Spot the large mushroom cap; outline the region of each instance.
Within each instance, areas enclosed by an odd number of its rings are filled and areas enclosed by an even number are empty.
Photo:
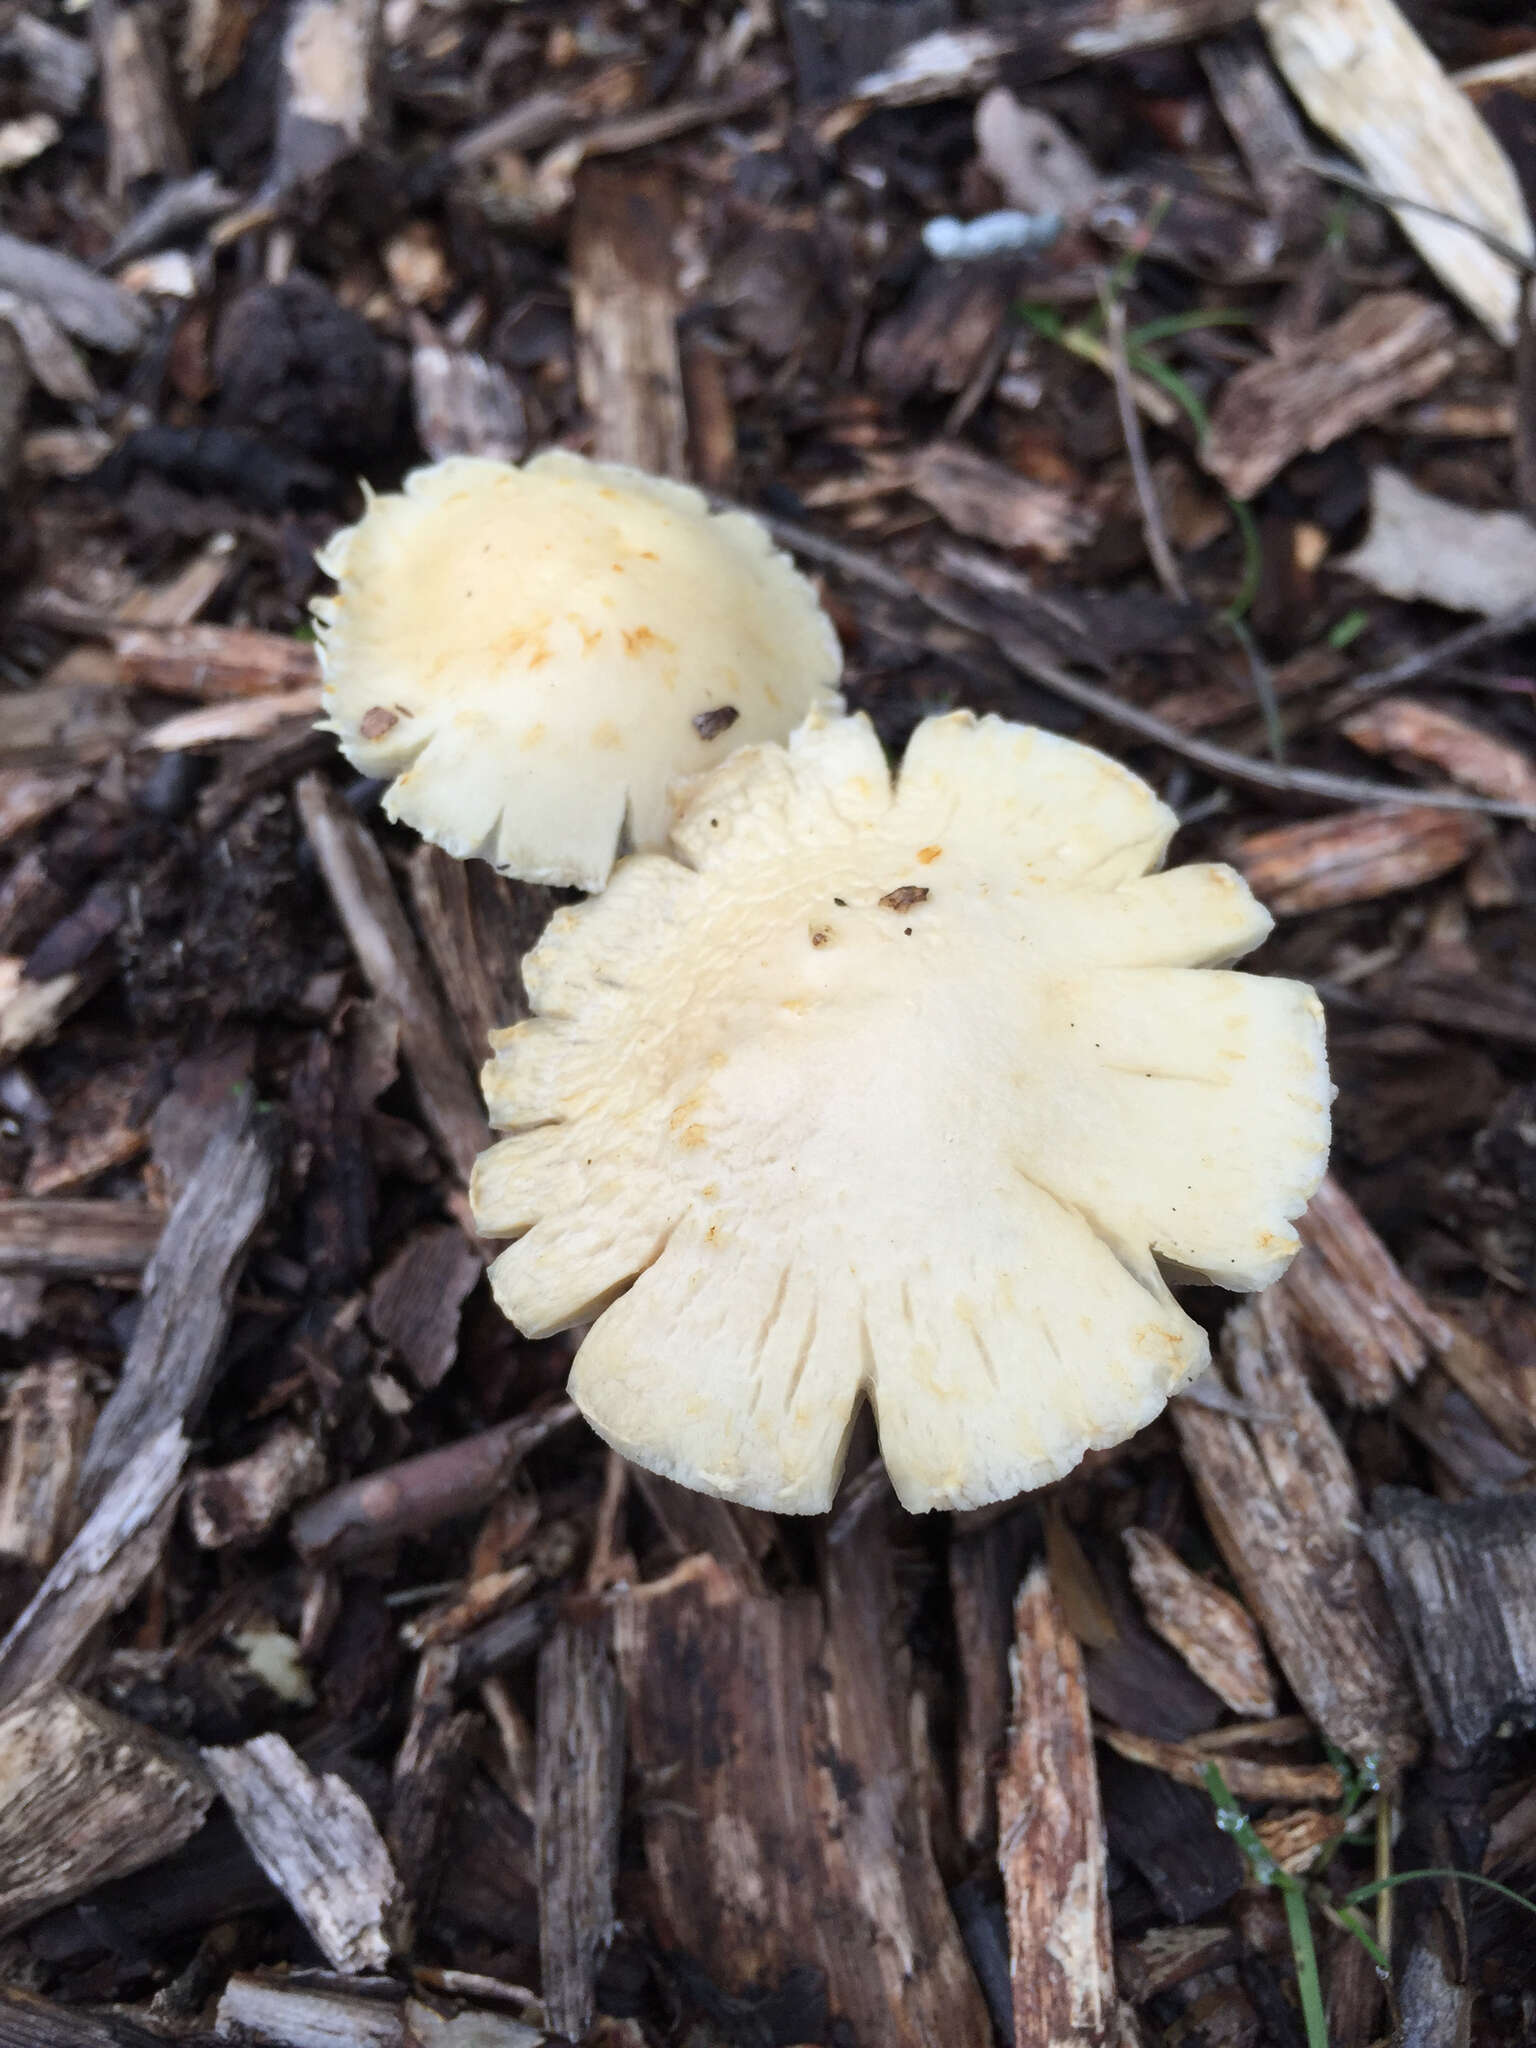
[[[1154,875],[1176,821],[1142,782],[1097,752],[1039,731],[960,713],[918,727],[895,786],[866,720],[812,716],[789,744],[740,752],[697,784],[673,836],[678,855],[625,861],[603,897],[557,914],[524,969],[536,1016],[498,1036],[485,1087],[502,1139],[478,1163],[472,1197],[482,1231],[521,1238],[491,1268],[498,1302],[523,1331],[544,1334],[597,1316],[575,1360],[571,1391],[598,1432],[631,1459],[697,1488],[760,1507],[813,1512],[829,1505],[861,1394],[874,1404],[889,1475],[908,1508],[969,1507],[1041,1485],[1146,1423],[1207,1357],[1206,1338],[1174,1302],[1159,1262],[1244,1290],[1273,1281],[1297,1248],[1291,1224],[1321,1180],[1330,1102],[1319,1004],[1302,984],[1217,970],[1261,941],[1271,921],[1234,872],[1206,865]]]
[[[832,704],[841,661],[835,633],[809,585],[749,514],[712,514],[697,490],[556,450],[523,466],[456,457],[410,475],[402,493],[372,499],[361,522],[337,534],[319,559],[340,590],[317,604],[328,719],[350,761],[368,775],[393,779],[384,808],[456,856],[481,856],[522,879],[598,889],[604,885],[627,824],[629,844],[645,850],[666,844],[669,782],[708,768],[739,744],[785,737],[811,706]]]

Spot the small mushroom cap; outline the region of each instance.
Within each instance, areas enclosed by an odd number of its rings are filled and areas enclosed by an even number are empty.
[[[911,1510],[970,1507],[1037,1487],[1143,1426],[1207,1359],[1206,1336],[1174,1303],[1161,1265],[1248,1290],[1275,1280],[1298,1246],[1293,1227],[1325,1169],[1330,1096],[1319,1002],[1303,984],[1222,970],[1265,937],[1272,921],[1231,869],[1201,865],[1155,874],[1177,821],[1143,783],[1100,753],[1041,731],[958,712],[918,727],[895,785],[867,720],[812,715],[788,744],[741,751],[695,785],[674,833],[675,856],[625,860],[602,898],[558,913],[524,966],[534,1017],[498,1035],[484,1085],[502,1139],[478,1161],[471,1195],[482,1232],[520,1238],[491,1267],[497,1301],[529,1335],[596,1319],[576,1358],[570,1390],[597,1431],[629,1458],[693,1487],[766,1509],[815,1512],[829,1506],[860,1397],[871,1400],[895,1491]]]
[[[783,739],[813,704],[838,706],[839,643],[810,586],[747,513],[713,514],[695,489],[555,450],[524,465],[455,457],[409,475],[402,493],[372,498],[361,522],[335,535],[319,559],[340,590],[316,602],[327,718],[348,759],[368,776],[391,779],[384,809],[459,857],[479,855],[522,879],[598,890],[605,883],[626,827],[633,848],[662,848],[670,825],[669,783],[708,768],[740,744]]]

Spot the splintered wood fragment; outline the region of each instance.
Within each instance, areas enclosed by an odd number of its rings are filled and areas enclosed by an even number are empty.
[[[821,140],[833,139],[864,118],[872,106],[917,104],[945,98],[969,96],[996,78],[1004,63],[1019,81],[1047,78],[1082,64],[1226,30],[1251,15],[1255,0],[1065,0],[1042,0],[1009,14],[996,26],[935,29],[896,49],[878,70],[854,81],[850,98],[817,129]]]
[[[1344,1780],[1333,1765],[1295,1765],[1264,1763],[1223,1753],[1219,1764],[1228,1786],[1238,1798],[1257,1801],[1300,1801],[1342,1798]],[[1195,1746],[1161,1741],[1102,1724],[1096,1732],[1108,1748],[1130,1761],[1164,1773],[1180,1784],[1204,1791],[1206,1769],[1212,1759],[1210,1753]]]
[[[1230,856],[1259,899],[1277,916],[1292,916],[1378,898],[1436,879],[1464,863],[1491,841],[1488,821],[1475,814],[1407,804],[1403,809],[1358,811],[1267,830],[1242,839]]]
[[[199,796],[196,809],[197,824],[208,838],[218,834],[254,797],[276,787],[285,786],[334,757],[335,741],[308,719],[287,722],[268,737],[232,751]]]
[[[99,960],[84,967],[33,978],[26,970],[26,963],[16,958],[0,958],[0,1057],[9,1060],[32,1045],[50,1043],[64,1019],[83,1004],[107,978],[107,971]]]
[[[1454,363],[1454,324],[1445,307],[1412,293],[1401,291],[1362,296],[1340,319],[1289,351],[1244,368],[1224,384],[1199,454],[1201,462],[1238,499],[1249,499],[1303,451],[1316,453],[1405,400],[1423,396],[1448,374]]]
[[[1326,1177],[1298,1226],[1304,1247],[1279,1284],[1309,1353],[1327,1366],[1345,1399],[1357,1407],[1382,1406],[1417,1378],[1427,1361],[1446,1347],[1455,1335],[1449,1323],[1431,1310],[1337,1181]]]
[[[1241,1891],[1247,1868],[1237,1844],[1219,1829],[1208,1791],[1178,1782],[1171,1774],[1121,1756],[1102,1742],[1097,1755],[1110,1855],[1133,1870],[1150,1889],[1158,1911],[1181,1925],[1202,1918],[1224,1906]]]
[[[146,1111],[153,1070],[146,1060],[101,1068],[61,1105],[62,1113],[40,1133],[25,1175],[24,1188],[29,1196],[43,1198],[70,1194],[103,1173],[137,1158],[149,1145]]]
[[[528,1016],[528,1006],[521,976],[521,959],[541,932],[554,906],[554,891],[496,874],[485,862],[461,862],[434,845],[423,844],[410,856],[409,877],[412,908],[437,977],[459,1023],[469,1064],[476,1074],[489,1055],[491,1034]]]
[[[685,1488],[662,1476],[631,1467],[629,1477],[679,1558],[708,1553],[736,1577],[746,1592],[767,1593],[762,1561],[774,1541],[774,1523],[770,1515]]]
[[[1443,1351],[1454,1339],[1454,1329],[1426,1304],[1338,1181],[1327,1176],[1298,1224],[1304,1247],[1279,1284],[1308,1351],[1328,1367],[1345,1399],[1355,1406],[1381,1406],[1416,1379],[1430,1357]]]
[[[142,1726],[55,1682],[32,1688],[0,1715],[0,1937],[45,1911],[172,1853],[200,1827],[212,1794],[194,1763]]]
[[[597,1971],[613,1933],[625,1756],[624,1697],[614,1663],[608,1617],[600,1615],[564,1618],[540,1654],[538,1670],[536,1781],[540,1943],[543,1995],[552,2030],[579,2040],[594,2020]]]
[[[723,352],[702,335],[686,336],[682,344],[681,365],[689,429],[690,469],[702,487],[713,492],[730,492],[735,483],[738,451],[735,418]]]
[[[0,231],[0,287],[41,303],[65,330],[88,345],[121,355],[137,350],[152,324],[152,315],[143,302],[69,255]]]
[[[452,2021],[414,1996],[406,2001],[405,2012],[412,2048],[545,2048],[551,2038],[541,2025],[530,2025],[506,2013],[482,2008],[463,2011]],[[418,1968],[413,1973],[419,1983],[428,1984],[434,1975],[448,1996],[486,1997],[512,2003],[525,2013],[539,2014],[542,2002],[524,1989],[469,1972],[447,1970],[433,1973]],[[582,2048],[649,2048],[639,2022],[600,2016],[585,2040]]]
[[[0,769],[0,846],[43,821],[74,798],[90,779],[88,770],[68,769],[53,773],[25,768]]]
[[[879,69],[898,49],[948,25],[954,20],[953,0],[889,0],[879,7],[847,6],[828,11],[815,0],[785,0],[780,11],[794,64],[798,101],[804,106],[824,106],[841,98],[860,78]]]
[[[187,1519],[195,1540],[206,1549],[248,1545],[266,1535],[293,1504],[314,1494],[325,1484],[325,1457],[313,1431],[285,1423],[277,1426],[256,1451],[225,1466],[199,1471],[191,1478],[187,1493]]]
[[[921,450],[906,475],[907,486],[956,530],[1006,548],[1028,549],[1051,561],[1061,561],[1094,538],[1099,521],[1074,493],[1065,487],[1035,482],[959,443],[936,442]]]
[[[419,1387],[427,1391],[440,1383],[455,1360],[461,1307],[484,1270],[482,1258],[456,1225],[428,1223],[413,1234],[376,1276],[368,1293],[367,1315],[370,1328],[400,1358]]]
[[[172,1422],[194,1428],[216,1377],[245,1255],[270,1200],[276,1174],[278,1145],[274,1119],[255,1110],[253,1093],[246,1090],[214,1129],[200,1165],[171,1213],[145,1278],[141,1310],[116,1388],[102,1412],[83,1461],[80,1488],[82,1503],[93,1506],[138,1448]]]
[[[350,1974],[386,1968],[391,1957],[395,1918],[400,1906],[398,1881],[387,1850],[364,1803],[339,1776],[313,1774],[282,1737],[268,1733],[237,1747],[204,1749],[204,1762],[254,1857],[300,1917],[333,1968]]]
[[[31,101],[60,117],[78,114],[95,75],[96,57],[89,42],[29,13],[23,11],[8,19],[0,35],[0,56],[23,75]]]
[[[138,727],[119,687],[109,683],[60,683],[44,685],[32,691],[0,693],[0,758],[63,770],[99,763],[136,738]]]
[[[1452,782],[1485,795],[1536,806],[1536,762],[1522,749],[1498,738],[1456,715],[1427,706],[1414,699],[1386,697],[1379,700],[1342,722],[1340,730],[1362,750],[1410,764],[1421,763],[1440,769]]]
[[[449,1822],[463,1799],[482,1722],[475,1713],[456,1711],[457,1651],[435,1649],[423,1656],[418,1666],[409,1722],[393,1768],[387,1831],[388,1846],[417,1929],[428,1925],[448,1846]]]
[[[990,1853],[996,1847],[996,1760],[1003,1750],[1010,1708],[1008,1645],[1012,1627],[1012,1605],[1023,1562],[1025,1531],[1018,1516],[1009,1516],[970,1531],[957,1524],[949,1548],[949,1584],[959,1670],[960,1697],[957,1742],[957,1806],[961,1837],[972,1854]]]
[[[365,137],[372,117],[372,77],[378,49],[381,11],[379,0],[303,0],[290,14],[281,52],[282,71],[271,186],[279,191],[317,178],[356,149]]]
[[[297,689],[280,694],[216,703],[175,715],[145,730],[138,743],[145,748],[164,753],[183,752],[263,739],[298,721],[310,726],[322,708],[319,683],[306,683]]]
[[[0,2048],[164,2048],[165,2035],[134,2023],[116,2011],[106,2018],[91,2012],[79,2003],[58,2004],[13,1987],[0,1987]],[[181,2036],[187,2048],[206,2048],[208,2036]]]
[[[9,1428],[0,1475],[0,1556],[19,1558],[44,1570],[53,1563],[70,1529],[79,1464],[94,1420],[95,1406],[87,1387],[85,1368],[77,1359],[60,1357],[45,1367],[27,1367],[13,1382],[3,1416]]]
[[[1313,123],[1347,149],[1387,199],[1421,202],[1393,208],[1402,230],[1440,277],[1506,346],[1515,339],[1520,278],[1517,269],[1482,236],[1454,223],[1466,222],[1527,255],[1533,250],[1532,228],[1517,177],[1504,151],[1471,102],[1453,85],[1393,0],[1259,0],[1257,12],[1280,71]]]
[[[529,437],[527,412],[517,387],[502,366],[473,351],[451,347],[430,334],[414,343],[411,360],[411,381],[418,438],[434,462],[463,454],[516,463],[527,452]]]
[[[282,1979],[237,1973],[230,1977],[219,1999],[214,2028],[220,2040],[282,2042],[285,2048],[406,2048],[416,2038],[408,2032],[403,2006],[371,1996],[350,1995],[336,1990],[293,1984]]]
[[[40,305],[7,292],[0,292],[0,317],[20,345],[30,376],[51,396],[71,405],[92,405],[98,401],[98,389],[82,354],[57,322]]]
[[[1288,1814],[1268,1816],[1255,1823],[1255,1830],[1264,1847],[1281,1869],[1297,1876],[1310,1869],[1322,1852],[1337,1842],[1341,1830],[1337,1812],[1303,1807]]]
[[[1482,1865],[1483,1873],[1502,1878],[1529,1867],[1536,1854],[1536,1781],[1501,1816],[1490,1828]]]
[[[1196,52],[1224,122],[1270,215],[1283,224],[1292,223],[1316,201],[1317,186],[1307,166],[1307,140],[1294,106],[1277,77],[1262,42],[1251,26],[1245,25],[1200,43]]]
[[[534,1566],[524,1564],[472,1578],[461,1597],[431,1608],[401,1626],[401,1640],[407,1647],[419,1650],[454,1643],[526,1600],[536,1589],[540,1577]]]
[[[1142,1935],[1115,1944],[1116,1978],[1128,1997],[1138,2005],[1190,1977],[1238,1959],[1243,1944],[1235,1930],[1227,1927],[1157,1927]]]
[[[1533,1460],[1510,1449],[1487,1419],[1438,1366],[1425,1374],[1410,1395],[1399,1402],[1395,1411],[1403,1426],[1427,1448],[1436,1462],[1438,1480],[1449,1479],[1449,1498],[1497,1496],[1531,1481]]]
[[[1383,1487],[1376,1492],[1366,1542],[1386,1584],[1387,1595],[1408,1647],[1419,1693],[1436,1736],[1452,1750],[1467,1756],[1506,1718],[1525,1726],[1536,1724],[1536,1498],[1527,1492],[1449,1504],[1403,1487]]]
[[[1473,1982],[1456,1982],[1456,1974],[1438,1950],[1432,1929],[1418,1941],[1402,1970],[1396,1993],[1404,2020],[1395,2037],[1399,2048],[1459,2048],[1472,2037]]]
[[[1191,1570],[1164,1541],[1149,1530],[1132,1527],[1123,1533],[1132,1579],[1153,1628],[1236,1713],[1260,1717],[1274,1716],[1278,1702],[1258,1631],[1242,1603]]]
[[[1286,1306],[1272,1290],[1233,1310],[1224,1329],[1223,1356],[1231,1389],[1250,1407],[1251,1422],[1179,1398],[1170,1409],[1186,1460],[1219,1550],[1298,1699],[1324,1734],[1351,1758],[1376,1757],[1389,1779],[1417,1750],[1417,1737],[1408,1663],[1381,1585],[1364,1545],[1362,1502],[1346,1453],[1306,1382]]]
[[[677,332],[678,303],[672,247],[676,202],[671,180],[661,169],[595,163],[580,172],[570,233],[570,261],[580,394],[594,424],[594,454],[657,474],[682,478],[687,474],[687,424]]]
[[[866,1774],[870,1739],[850,1726],[876,1679],[831,1705],[864,1628],[845,1623],[833,1647],[821,1602],[813,1593],[751,1594],[713,1557],[690,1558],[667,1578],[614,1596],[615,1645],[628,1703],[631,1756],[648,1795],[640,1801],[655,1914],[685,1952],[710,1958],[711,1974],[725,1992],[742,1995],[805,1964],[824,1973],[830,2007],[856,2035],[890,2048],[917,2048],[942,2038],[946,2048],[991,2048],[991,2027],[953,1926],[937,1912],[945,1905],[911,1793],[909,1766],[887,1731],[907,1721],[902,1692],[881,1707],[872,1741],[883,1759],[898,1758],[894,1784]],[[933,1910],[908,1889],[916,1865],[928,1862],[924,1893]],[[870,1803],[850,1837],[842,1833],[861,1797]],[[883,1645],[876,1658],[882,1672],[890,1662]],[[678,1669],[690,1671],[690,1685],[679,1688]]]
[[[992,349],[1017,285],[1017,270],[989,263],[929,267],[900,306],[875,327],[863,351],[863,370],[879,391],[903,401],[929,389],[953,396],[964,390]]]
[[[677,98],[655,107],[594,122],[581,128],[541,161],[535,179],[535,195],[551,212],[567,204],[575,174],[583,163],[602,156],[623,156],[695,129],[726,122],[753,109],[779,91],[788,81],[787,71],[775,62],[742,65],[725,91]]]
[[[249,628],[192,623],[162,631],[139,627],[119,627],[111,637],[123,685],[202,700],[218,700],[286,694],[320,680],[314,645],[291,637]]]
[[[1081,1651],[1051,1591],[1049,1571],[1038,1563],[1023,1582],[1014,1607],[1013,1717],[1007,1758],[998,1782],[999,1857],[1008,1912],[1016,2048],[1054,2048],[1111,2042],[1120,2028],[1106,1878],[1107,1855]]]
[[[124,1466],[85,1523],[56,1562],[0,1646],[0,1703],[14,1698],[28,1686],[65,1675],[99,1624],[128,1605],[160,1560],[174,1518],[188,1442],[174,1423],[148,1442]]]
[[[1442,1370],[1486,1419],[1508,1448],[1527,1461],[1536,1461],[1536,1349],[1530,1348],[1533,1318],[1521,1317],[1524,1328],[1489,1322],[1490,1333],[1497,1333],[1498,1343],[1446,1317],[1442,1319],[1446,1335],[1436,1354]]]
[[[556,1430],[577,1419],[575,1404],[564,1400],[350,1482],[313,1501],[294,1517],[291,1534],[295,1547],[306,1562],[332,1564],[352,1561],[404,1536],[424,1533],[445,1519],[482,1509],[507,1483],[524,1457]]]
[[[402,1045],[425,1119],[453,1170],[466,1185],[475,1158],[491,1142],[485,1115],[462,1058],[451,1021],[434,986],[395,892],[385,860],[372,836],[319,774],[310,774],[298,784],[297,799],[300,814],[340,920],[370,986],[398,1010]]]
[[[176,120],[169,68],[157,9],[119,4],[119,0],[93,0],[93,25],[101,76],[101,109],[107,133],[107,179],[110,196],[119,202],[145,179],[179,175],[188,169],[187,149]]]
[[[819,1749],[832,1804],[823,1803],[829,1822],[828,1873],[834,1888],[848,1897],[884,1896],[886,1903],[864,1938],[857,2008],[849,2012],[856,2038],[898,2040],[888,2015],[902,2012],[913,2040],[942,2040],[959,2048],[991,2040],[990,2021],[934,1860],[917,1763],[919,1742],[909,1652],[892,1644],[900,1603],[894,1574],[890,1485],[877,1461],[849,1481],[825,1530],[822,1576],[827,1623],[824,1665],[830,1681],[820,1699],[825,1737]],[[882,2031],[873,2017],[883,2005],[888,2018]]]

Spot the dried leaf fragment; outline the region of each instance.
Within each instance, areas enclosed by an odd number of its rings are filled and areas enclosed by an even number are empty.
[[[1426,601],[1452,609],[1491,616],[1536,600],[1536,528],[1522,512],[1471,510],[1421,490],[1396,470],[1381,465],[1370,474],[1371,522],[1365,541],[1337,565],[1384,594],[1406,601]]]

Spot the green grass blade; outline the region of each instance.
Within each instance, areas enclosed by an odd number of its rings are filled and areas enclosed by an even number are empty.
[[[1206,438],[1209,428],[1209,417],[1203,403],[1185,379],[1144,348],[1128,348],[1127,355],[1132,368],[1165,391],[1186,414],[1201,441]]]
[[[1128,331],[1127,341],[1130,346],[1144,348],[1163,340],[1214,327],[1252,325],[1254,315],[1236,308],[1214,309],[1199,309],[1154,318]]]
[[[1328,2031],[1315,1945],[1305,1896],[1300,1886],[1284,1888],[1283,1895],[1297,1978],[1303,2021],[1309,2048],[1329,2048]]]
[[[1382,1892],[1407,1883],[1438,1879],[1449,1879],[1478,1886],[1490,1890],[1536,1916],[1536,1901],[1480,1874],[1448,1868],[1429,1868],[1392,1875],[1375,1880],[1346,1894],[1343,1903],[1350,1906],[1361,1904]]]
[[[1263,570],[1263,548],[1257,524],[1247,502],[1229,496],[1228,503],[1238,529],[1243,549],[1243,572],[1236,592],[1222,615],[1235,627],[1243,620],[1257,596]]]

